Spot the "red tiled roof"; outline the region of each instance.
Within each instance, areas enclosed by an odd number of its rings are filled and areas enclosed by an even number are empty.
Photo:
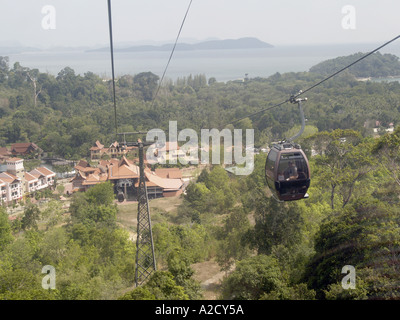
[[[155,171],[156,175],[161,177],[164,178],[177,179],[181,179],[182,177],[182,173],[180,169],[178,168],[156,168]]]
[[[39,171],[41,173],[46,176],[55,176],[55,173],[49,169],[45,167],[39,167],[35,169],[33,169]]]
[[[79,167],[79,170],[86,173],[92,173],[98,171],[100,170],[97,168],[92,167],[88,167],[82,168],[84,167]]]
[[[108,167],[108,178],[112,180],[118,179],[131,178],[138,178],[139,176],[139,168],[130,161],[124,156],[121,160],[115,159],[108,160],[109,165],[105,165]],[[103,166],[106,163],[102,163]]]
[[[145,170],[145,175],[148,181],[147,183],[146,181],[146,186],[157,186],[163,189],[170,190],[179,190],[183,185],[183,181],[180,179],[173,179],[163,178],[156,175],[155,173],[148,170]]]
[[[90,173],[78,170],[76,176],[70,181],[78,180],[82,180],[82,186],[93,185],[108,180],[131,179],[138,179],[140,172],[139,167],[125,157],[125,156],[120,160],[116,159],[104,160],[100,161],[100,166],[104,169],[98,168],[86,168],[91,170],[95,169],[95,171]],[[181,179],[181,171],[177,168],[160,169],[163,176],[160,176],[146,168],[145,173],[147,182],[146,183],[147,186],[156,186],[168,191],[173,191],[181,189],[183,182]]]
[[[31,171],[30,174],[35,177],[39,179],[39,178],[44,177],[46,176],[44,175],[43,174],[39,172],[35,172]]]
[[[77,165],[78,166],[85,168],[86,167],[90,167],[90,165],[87,161],[83,160],[80,160]]]
[[[11,155],[11,152],[6,148],[8,147],[0,147],[0,155]]]
[[[94,146],[89,149],[91,150],[100,150],[104,148],[104,145],[99,142],[99,140],[96,141]]]
[[[11,158],[7,159],[7,162],[15,162],[23,160],[24,159],[18,158],[14,157],[16,158]]]
[[[11,147],[11,151],[15,153],[21,153],[21,154],[25,153],[29,151],[29,148],[33,148],[31,149],[36,150],[41,149],[34,143],[13,143]]]
[[[0,173],[0,179],[4,181],[5,182],[9,183],[13,183],[15,181],[20,181],[20,179],[12,174],[8,172],[4,172]]]
[[[92,185],[107,181],[107,176],[104,174],[99,174],[101,175],[95,174],[90,174],[90,175],[86,177],[85,181],[82,182],[82,185]]]
[[[113,165],[109,166],[109,178],[112,179],[137,178],[139,177],[139,168],[133,164],[129,166],[124,164],[121,166],[117,166]]]
[[[32,181],[37,180],[37,179],[38,178],[33,175],[27,172],[25,174],[25,178],[28,182]]]
[[[82,172],[78,170],[77,171],[75,175],[70,181],[71,182],[75,180],[81,180],[79,179],[86,180],[86,178],[84,174],[82,174]]]
[[[118,165],[119,166],[125,165],[129,166],[133,164],[133,162],[129,161],[124,155],[119,162]]]

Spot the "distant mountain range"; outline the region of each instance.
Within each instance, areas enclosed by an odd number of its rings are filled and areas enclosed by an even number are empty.
[[[220,40],[209,40],[197,43],[178,43],[175,50],[180,51],[207,50],[221,50],[244,49],[250,49],[273,48],[274,46],[268,43],[262,41],[256,38],[246,37],[245,38]],[[45,49],[36,47],[26,46],[19,44],[0,42],[0,55],[17,54],[27,52],[37,52],[46,51],[51,52],[64,51],[73,51],[98,52],[107,52],[110,50],[109,46],[99,48],[87,47],[54,47]],[[137,52],[160,51],[171,51],[174,45],[172,42],[168,44],[158,45],[133,45],[129,46],[117,44],[114,45],[114,52]]]
[[[196,44],[180,43],[177,44],[175,50],[183,51],[200,50],[221,50],[242,49],[273,48],[273,45],[262,41],[256,38],[247,37],[245,38],[235,39],[217,40],[213,40],[201,42]],[[117,52],[135,52],[158,51],[172,51],[174,44],[171,43],[158,46],[150,45],[146,45],[134,46],[123,48],[115,48],[114,50]],[[110,51],[109,47],[87,50],[87,52],[93,52]]]

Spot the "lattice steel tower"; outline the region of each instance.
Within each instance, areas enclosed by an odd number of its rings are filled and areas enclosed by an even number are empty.
[[[152,232],[151,220],[148,199],[144,169],[144,147],[153,143],[142,142],[139,138],[137,142],[130,142],[126,143],[125,138],[125,134],[138,134],[144,132],[136,132],[132,133],[123,133],[124,137],[123,146],[137,146],[139,150],[139,166],[140,170],[139,181],[137,192],[138,209],[137,216],[137,240],[136,244],[137,248],[136,255],[135,282],[135,286],[137,287],[143,284],[154,271],[156,271],[156,263],[154,251],[154,246]]]
[[[135,282],[136,287],[142,284],[156,269],[156,265],[152,232],[150,213],[148,199],[145,177],[144,170],[144,157],[143,153],[144,143],[138,140],[140,176],[139,180],[138,193],[137,236],[137,248],[136,259]]]

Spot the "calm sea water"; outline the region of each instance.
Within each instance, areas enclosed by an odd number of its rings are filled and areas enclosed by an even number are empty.
[[[247,73],[249,78],[260,77],[267,77],[277,72],[282,73],[307,71],[314,65],[325,60],[359,52],[369,52],[380,44],[359,44],[354,45],[297,46],[284,46],[267,49],[214,50],[194,51],[175,51],[171,62],[166,73],[166,77],[173,80],[190,75],[203,74],[208,78],[214,77],[219,81],[242,79]],[[110,52],[90,52],[69,50],[65,51],[29,52],[18,54],[9,54],[11,67],[17,60],[22,66],[38,69],[42,72],[47,72],[54,75],[67,66],[75,70],[75,74],[83,74],[89,71],[93,72],[105,78],[111,78],[111,65]],[[136,52],[126,53],[114,52],[114,63],[116,76],[121,76],[127,74],[133,75],[142,72],[150,71],[161,76],[166,66],[170,52]],[[393,44],[383,49],[380,53],[390,53],[400,56],[400,44]]]

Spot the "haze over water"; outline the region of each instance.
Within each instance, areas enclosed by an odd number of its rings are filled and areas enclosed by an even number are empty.
[[[174,80],[191,75],[204,74],[208,78],[213,77],[222,82],[244,78],[247,73],[249,78],[262,77],[268,77],[276,73],[296,72],[307,71],[314,65],[322,61],[359,52],[369,52],[381,44],[361,44],[347,45],[297,46],[282,46],[266,49],[205,50],[183,51],[175,51],[165,77]],[[11,69],[15,62],[19,62],[23,66],[57,75],[59,71],[68,66],[75,70],[75,74],[83,74],[90,71],[104,78],[111,78],[111,63],[110,52],[86,52],[81,49],[70,49],[62,51],[39,51],[14,54],[0,54],[9,56]],[[115,73],[117,77],[128,74],[133,75],[143,72],[151,71],[161,77],[169,57],[170,51],[158,52],[119,52],[115,51],[114,56]],[[393,43],[379,52],[383,53],[390,53],[400,56],[400,45]]]

